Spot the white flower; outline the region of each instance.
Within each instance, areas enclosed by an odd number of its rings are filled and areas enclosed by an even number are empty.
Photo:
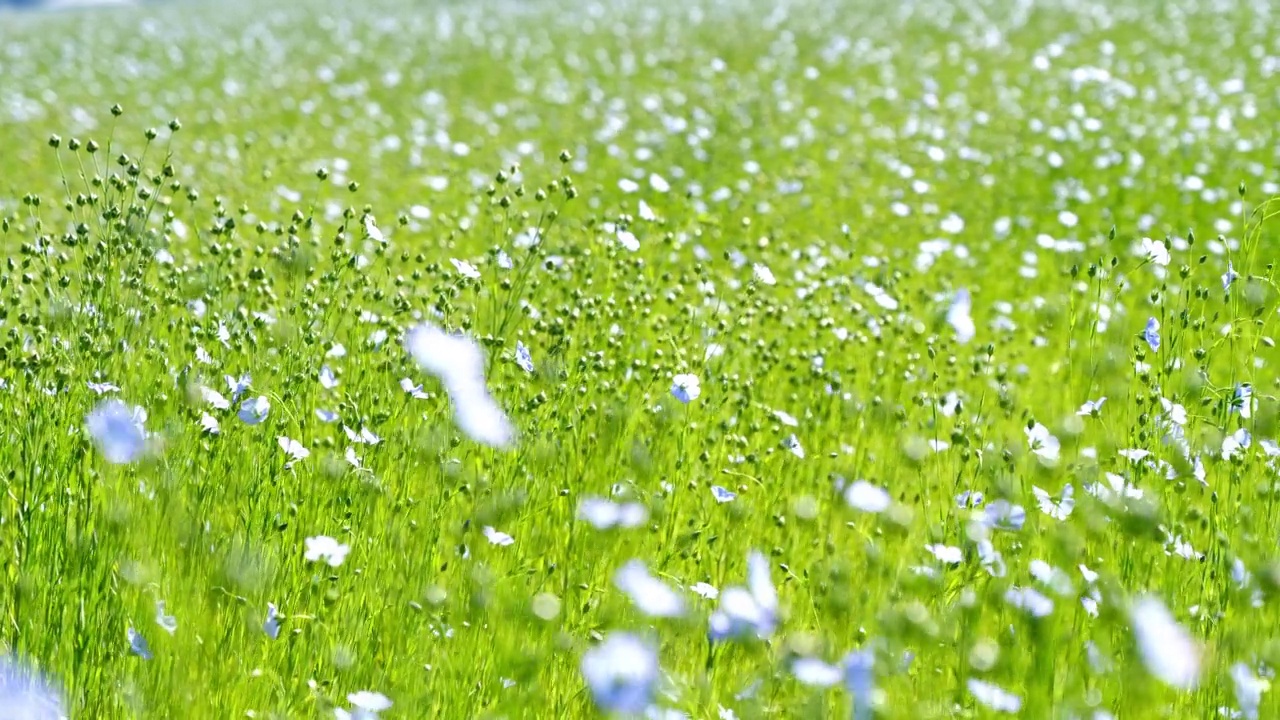
[[[281,448],[289,458],[284,467],[290,468],[297,462],[309,457],[310,451],[298,441],[284,436],[278,436],[278,443]]]
[[[699,582],[691,586],[690,590],[701,597],[708,599],[716,599],[719,595],[719,590],[714,586],[704,582]]]
[[[686,404],[698,398],[701,392],[699,379],[696,375],[688,374],[678,374],[673,378],[671,392],[674,397],[681,402]]]
[[[1141,657],[1148,671],[1159,680],[1173,687],[1191,691],[1198,685],[1200,670],[1200,649],[1185,629],[1180,626],[1159,599],[1152,596],[1143,596],[1133,603],[1129,613]]]
[[[759,282],[765,285],[772,286],[776,284],[776,279],[770,268],[760,262],[753,264],[753,277]]]
[[[245,400],[241,405],[238,414],[239,418],[248,425],[257,425],[264,421],[268,416],[270,409],[270,401],[264,396],[257,396],[259,397]]]
[[[1046,491],[1036,486],[1032,488],[1038,504],[1042,512],[1057,520],[1066,520],[1072,513],[1075,505],[1074,494],[1074,487],[1070,483],[1063,488],[1060,500],[1056,500]]]
[[[1142,254],[1151,262],[1162,267],[1168,266],[1171,258],[1168,250],[1163,242],[1149,238],[1142,238],[1141,245]]]
[[[794,660],[791,666],[792,673],[799,682],[808,686],[824,688],[831,687],[841,682],[845,675],[840,668],[817,658],[802,657]]]
[[[771,580],[768,561],[764,555],[753,550],[748,557],[748,582],[746,587],[732,586],[720,593],[719,606],[710,619],[710,635],[713,640],[721,640],[752,634],[760,638],[767,638],[773,633],[777,622],[778,597]]]
[[[802,459],[805,458],[805,452],[798,438],[795,434],[792,434],[782,442],[784,447],[797,457]]]
[[[623,592],[627,594],[639,610],[648,616],[668,618],[684,616],[685,606],[682,597],[665,583],[650,574],[642,561],[631,560],[618,570],[614,578],[615,585]]]
[[[1091,400],[1087,400],[1081,405],[1076,414],[1079,416],[1096,416],[1100,415],[1101,410],[1107,398],[1104,395],[1095,401]]]
[[[616,237],[619,243],[627,250],[631,252],[635,252],[639,250],[640,244],[636,236],[631,232],[627,230],[617,230]]]
[[[465,277],[472,279],[479,279],[481,275],[480,271],[473,265],[465,261],[451,258],[451,262],[458,272]]]
[[[222,394],[208,387],[200,386],[200,393],[203,401],[211,405],[214,409],[223,410],[229,409],[230,403]]]
[[[220,423],[216,418],[206,412],[202,412],[200,423],[203,432],[210,435],[216,435],[220,433]]]
[[[1050,462],[1056,462],[1060,455],[1060,442],[1045,426],[1036,422],[1031,428],[1025,428],[1024,432],[1027,438],[1029,447],[1032,453],[1044,460]]]
[[[972,340],[976,333],[976,327],[971,315],[971,301],[969,291],[961,288],[955,295],[947,312],[946,319],[955,332],[957,341],[962,344],[966,344]]]
[[[891,506],[892,500],[890,494],[884,489],[863,480],[858,480],[848,486],[844,493],[845,500],[852,508],[871,513],[882,513]]]
[[[491,544],[499,546],[509,546],[515,543],[514,538],[508,534],[497,530],[490,526],[483,527],[483,533]]]
[[[644,505],[637,503],[616,503],[600,497],[586,497],[578,504],[577,517],[588,522],[598,529],[603,530],[615,527],[626,528],[640,527],[648,520],[648,510]]]
[[[966,681],[970,693],[979,703],[997,712],[1016,713],[1020,711],[1022,704],[1021,698],[993,684],[975,678],[971,678]]]
[[[772,412],[781,424],[790,427],[798,427],[798,422],[796,418],[788,413],[780,410],[776,410]]]
[[[515,432],[506,415],[489,394],[484,377],[484,356],[479,346],[471,339],[461,335],[449,334],[427,322],[410,329],[405,338],[406,348],[421,367],[441,380],[453,403],[456,423],[461,430],[475,441],[497,448],[507,448],[514,439]]]
[[[333,371],[328,365],[323,365],[319,373],[319,382],[324,389],[329,390],[336,388],[340,383]]]
[[[639,715],[649,706],[660,671],[656,647],[652,643],[627,633],[616,632],[610,634],[598,645],[586,651],[581,660],[581,672],[595,702],[604,712],[625,715]]]
[[[10,657],[0,656],[0,717],[16,720],[58,720],[67,717],[60,693],[37,674],[19,665]]]
[[[342,544],[333,538],[328,536],[307,537],[305,541],[306,547],[304,557],[309,562],[323,561],[332,567],[341,566],[350,550],[348,545]]]
[[[178,626],[176,617],[166,613],[165,601],[161,600],[157,600],[156,605],[156,623],[171,635],[175,633]]]
[[[147,414],[140,406],[131,407],[118,399],[110,399],[100,403],[86,418],[86,429],[107,461],[114,464],[122,464],[134,462],[141,457],[146,448],[147,433],[144,427]]]
[[[940,544],[925,545],[925,549],[931,553],[940,562],[947,564],[959,564],[963,559],[963,554],[960,548],[952,546],[948,546]]]

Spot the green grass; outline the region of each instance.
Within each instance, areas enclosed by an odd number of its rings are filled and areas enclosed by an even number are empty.
[[[1216,718],[1241,704],[1230,673],[1239,662],[1266,679],[1280,661],[1278,472],[1265,444],[1277,435],[1275,235],[1277,43],[1264,7],[1230,2],[885,3],[651,2],[300,3],[269,8],[245,1],[0,17],[0,479],[0,645],[60,688],[70,717],[331,717],[353,691],[376,690],[395,702],[383,718],[580,717],[599,713],[579,667],[584,653],[609,633],[632,632],[656,644],[663,673],[652,704],[696,717],[848,717],[855,693],[798,682],[793,660],[875,652],[875,718],[996,717],[967,687],[976,678],[1019,696],[1023,718]],[[423,320],[475,337],[486,350],[488,388],[518,432],[509,449],[490,449],[458,431],[444,386],[414,363],[401,338]],[[712,643],[707,623],[718,602],[692,593],[693,584],[743,585],[750,550],[764,552],[780,597],[780,623],[769,639]],[[1193,689],[1167,686],[1144,663],[1131,611],[1145,594],[1159,597],[1201,652]],[[146,408],[150,450],[134,463],[111,465],[86,433],[86,416],[108,395]],[[684,618],[647,618],[613,582],[616,571],[635,558],[684,597]],[[272,409],[256,426],[202,399],[202,384],[231,398],[224,376],[247,374]],[[642,527],[599,531],[577,516],[582,499],[610,495],[648,508]],[[983,530],[955,496],[969,490],[1026,508],[1021,530]],[[893,506],[878,515],[850,508],[839,488],[861,479],[890,491]],[[305,539],[325,534],[351,547],[340,567],[305,560]],[[946,314],[959,289],[971,292],[975,338],[962,344]],[[1039,510],[1033,486],[1056,496],[1071,485],[1075,510],[1061,521]],[[1108,503],[1085,489],[1120,474],[1144,495]],[[1062,443],[1056,463],[1036,456],[1025,430],[1040,422]],[[1034,588],[1054,605],[1039,619],[1009,602],[1011,588]],[[685,405],[670,393],[674,375],[698,376],[702,394]],[[1137,249],[1143,236],[1164,241],[1173,259],[1162,269]],[[1185,407],[1185,447],[1170,441],[1168,401]],[[1251,383],[1258,406],[1247,419],[1231,405],[1238,384]],[[288,469],[278,437],[297,439],[311,454]],[[1224,460],[1223,441],[1244,428],[1253,443]],[[943,565],[925,545],[960,547],[962,562]],[[998,578],[982,562],[985,537],[1007,568]],[[130,653],[130,625],[149,641],[151,660]],[[279,638],[263,632],[268,602],[281,609]],[[378,445],[352,444],[342,426],[378,434]],[[1158,352],[1141,337],[1150,316],[1161,323]],[[178,623],[172,635],[155,623],[157,600]],[[529,347],[535,371],[516,365],[516,342]],[[491,544],[484,527],[511,534],[514,544]],[[402,391],[400,378],[423,384],[426,399]],[[204,412],[220,421],[219,435],[201,432]],[[616,237],[623,227],[640,242],[632,253]],[[1039,581],[1044,562],[1069,580]],[[1075,411],[1106,395],[1096,418]],[[1201,556],[1174,553],[1173,535]],[[90,381],[120,386],[100,398]],[[1267,692],[1259,717],[1278,711]],[[340,384],[321,387],[325,364]],[[352,447],[368,471],[343,460]]]

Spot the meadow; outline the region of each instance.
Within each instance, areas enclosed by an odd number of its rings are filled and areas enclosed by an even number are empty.
[[[514,0],[261,3],[236,0],[48,13],[0,11],[0,720],[60,718],[994,718],[1277,718],[1270,682],[1280,661],[1276,235],[1280,37],[1273,5],[1232,0],[609,1]]]

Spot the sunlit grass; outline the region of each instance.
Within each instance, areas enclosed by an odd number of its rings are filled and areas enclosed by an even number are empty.
[[[1231,3],[772,3],[375,3],[182,5],[47,15],[0,13],[0,473],[1,644],[14,658],[0,693],[43,679],[71,717],[335,717],[335,710],[399,717],[575,717],[607,712],[750,718],[767,716],[1117,718],[1269,717],[1277,655],[1277,536],[1274,224],[1274,79],[1280,50],[1253,8]]]

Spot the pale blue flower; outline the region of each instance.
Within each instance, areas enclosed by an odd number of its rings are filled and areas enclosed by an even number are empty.
[[[134,462],[142,456],[146,448],[147,433],[144,426],[147,415],[145,410],[137,406],[132,407],[117,399],[110,399],[100,403],[86,418],[86,429],[107,461],[114,464],[122,464]]]
[[[737,498],[737,494],[719,485],[714,485],[710,487],[712,493],[717,502],[722,503],[731,502]]]
[[[656,647],[650,642],[628,633],[615,632],[606,636],[602,642],[586,651],[581,660],[581,672],[597,706],[604,712],[634,715],[642,713],[650,704],[659,676],[659,663]]]
[[[763,554],[753,550],[748,557],[748,579],[746,587],[732,586],[722,590],[719,599],[719,607],[712,615],[709,622],[711,639],[717,641],[752,635],[762,639],[768,638],[777,626],[778,596],[770,577],[769,562]]]
[[[872,695],[874,691],[874,674],[875,654],[869,648],[849,653],[842,662],[846,689],[853,695],[853,720],[872,720]]]
[[[266,419],[270,411],[270,401],[264,396],[258,396],[258,397],[245,400],[241,405],[237,416],[244,422],[249,425],[258,425]]]
[[[1159,332],[1160,324],[1158,320],[1154,317],[1150,317],[1146,325],[1143,333],[1143,337],[1153,352],[1157,352],[1160,348],[1161,340]]]
[[[970,313],[971,309],[971,301],[969,291],[965,289],[960,289],[956,293],[947,312],[946,319],[955,332],[957,341],[961,344],[966,344],[972,340],[976,333],[976,327]]]
[[[145,638],[134,627],[130,626],[127,629],[127,637],[130,647],[131,652],[144,660],[149,660],[153,657]]]
[[[1257,403],[1253,398],[1253,391],[1251,383],[1240,383],[1235,388],[1231,405],[1231,412],[1237,412],[1245,419],[1250,419]]]
[[[67,716],[59,692],[37,674],[23,667],[13,658],[0,656],[0,718],[15,720],[61,720]]]
[[[698,398],[701,392],[699,379],[696,375],[688,374],[678,374],[673,379],[671,388],[671,392],[674,397],[681,402],[686,404]]]
[[[1021,710],[1022,702],[1020,697],[1008,692],[996,685],[971,677],[967,682],[967,686],[970,693],[980,704],[994,711],[1008,713],[1017,713]]]
[[[840,683],[844,675],[841,669],[818,658],[802,657],[791,661],[791,672],[800,683],[811,687],[828,688]]]
[[[340,383],[330,366],[326,364],[321,367],[319,374],[319,381],[322,387],[327,390],[331,390],[337,387]]]
[[[1234,270],[1233,264],[1229,261],[1227,271],[1221,276],[1223,291],[1227,292],[1234,281],[1240,277]]]
[[[178,626],[176,616],[166,613],[165,601],[159,599],[156,603],[156,623],[163,629],[171,635],[175,633]]]
[[[508,448],[515,439],[515,431],[503,410],[488,393],[484,373],[484,355],[479,345],[468,337],[448,333],[428,323],[423,323],[408,331],[405,337],[405,347],[423,369],[439,378],[449,395],[455,411],[455,422],[463,432],[477,442],[497,448]]]
[[[337,567],[343,564],[350,549],[349,545],[342,544],[333,538],[328,536],[306,537],[304,558],[310,562],[324,561],[331,567]]]
[[[1022,529],[1026,519],[1026,510],[1020,505],[1013,504],[1003,499],[999,499],[992,502],[985,507],[983,513],[983,522],[989,527],[1001,530],[1017,532]]]
[[[577,512],[577,517],[588,522],[598,529],[603,530],[615,527],[632,528],[642,526],[648,520],[648,509],[640,503],[617,503],[603,498],[591,496],[580,501]]]
[[[529,350],[522,341],[517,341],[515,356],[515,363],[528,374],[534,372],[535,367]]]
[[[277,607],[272,603],[268,603],[266,618],[263,625],[263,630],[266,635],[273,640],[278,638],[280,630],[279,616]]]
[[[677,592],[661,580],[651,575],[643,562],[639,560],[631,560],[618,570],[614,578],[615,585],[630,598],[635,606],[643,613],[651,617],[671,618],[684,616],[685,611],[684,600]]]

